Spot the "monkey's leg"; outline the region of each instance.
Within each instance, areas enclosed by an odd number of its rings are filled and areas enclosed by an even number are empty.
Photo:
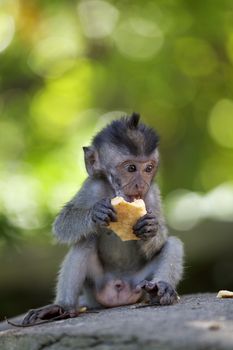
[[[24,319],[22,324],[31,324],[43,320],[61,316],[64,312],[64,318],[70,317],[74,317],[78,315],[78,297],[82,289],[85,280],[89,275],[94,274],[98,275],[102,272],[100,264],[95,256],[95,242],[87,242],[73,246],[65,258],[60,271],[57,286],[57,293],[54,304],[49,305],[35,310],[30,310]]]
[[[90,241],[86,241],[81,244],[80,243],[74,246],[70,251],[63,262],[61,270],[59,276],[57,287],[57,293],[55,301],[55,304],[61,305],[65,310],[77,310],[79,299],[78,297],[83,289],[84,283],[87,278],[94,283],[99,279],[103,278],[104,272],[97,253],[97,249],[94,240]],[[88,304],[87,306],[92,306]]]
[[[141,279],[139,286],[143,289],[149,294],[152,303],[158,303],[162,305],[168,305],[173,303],[177,301],[178,297],[177,293],[175,289],[182,276],[183,270],[183,246],[180,240],[175,237],[169,237],[160,252],[160,253],[155,256],[138,274],[137,279]]]

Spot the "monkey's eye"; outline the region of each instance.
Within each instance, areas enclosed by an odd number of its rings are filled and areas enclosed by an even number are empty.
[[[148,166],[147,164],[145,171],[149,173],[153,170],[153,166],[154,165],[150,164]]]
[[[135,172],[136,170],[136,166],[133,164],[131,164],[127,166],[127,171],[130,172]]]

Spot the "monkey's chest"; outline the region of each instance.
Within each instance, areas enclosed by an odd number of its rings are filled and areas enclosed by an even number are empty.
[[[108,267],[112,271],[123,272],[121,273],[132,271],[132,272],[137,271],[140,267],[143,259],[140,253],[139,248],[137,241],[127,241],[123,242],[115,233],[106,229],[102,231],[99,235],[98,240],[98,249],[99,257],[103,265],[108,269]]]

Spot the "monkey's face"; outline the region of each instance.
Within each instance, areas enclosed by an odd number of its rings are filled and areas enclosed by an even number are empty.
[[[142,289],[138,288],[132,286],[129,281],[121,279],[111,279],[106,282],[101,288],[97,288],[95,295],[97,301],[102,305],[108,307],[113,307],[132,304],[138,302],[142,295]]]
[[[144,199],[151,185],[153,179],[156,173],[158,165],[158,161],[154,156],[149,159],[137,158],[126,159],[124,162],[120,163],[115,167],[114,171],[111,171],[111,182],[114,189],[115,189],[116,195],[123,196],[126,200],[131,202],[135,199]]]

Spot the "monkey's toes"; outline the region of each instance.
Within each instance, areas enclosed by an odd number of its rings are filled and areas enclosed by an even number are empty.
[[[147,281],[145,280],[140,283],[141,288],[142,288],[149,294],[150,300],[153,303],[157,303],[161,305],[169,305],[173,304],[177,302],[179,298],[177,293],[173,287],[168,283],[163,281],[155,282],[151,281]]]
[[[49,320],[55,317],[57,317],[61,315],[65,312],[63,308],[61,306],[57,305],[50,305],[38,309],[34,309],[30,310],[24,318],[22,323],[23,325],[34,324],[38,321],[47,320]]]

